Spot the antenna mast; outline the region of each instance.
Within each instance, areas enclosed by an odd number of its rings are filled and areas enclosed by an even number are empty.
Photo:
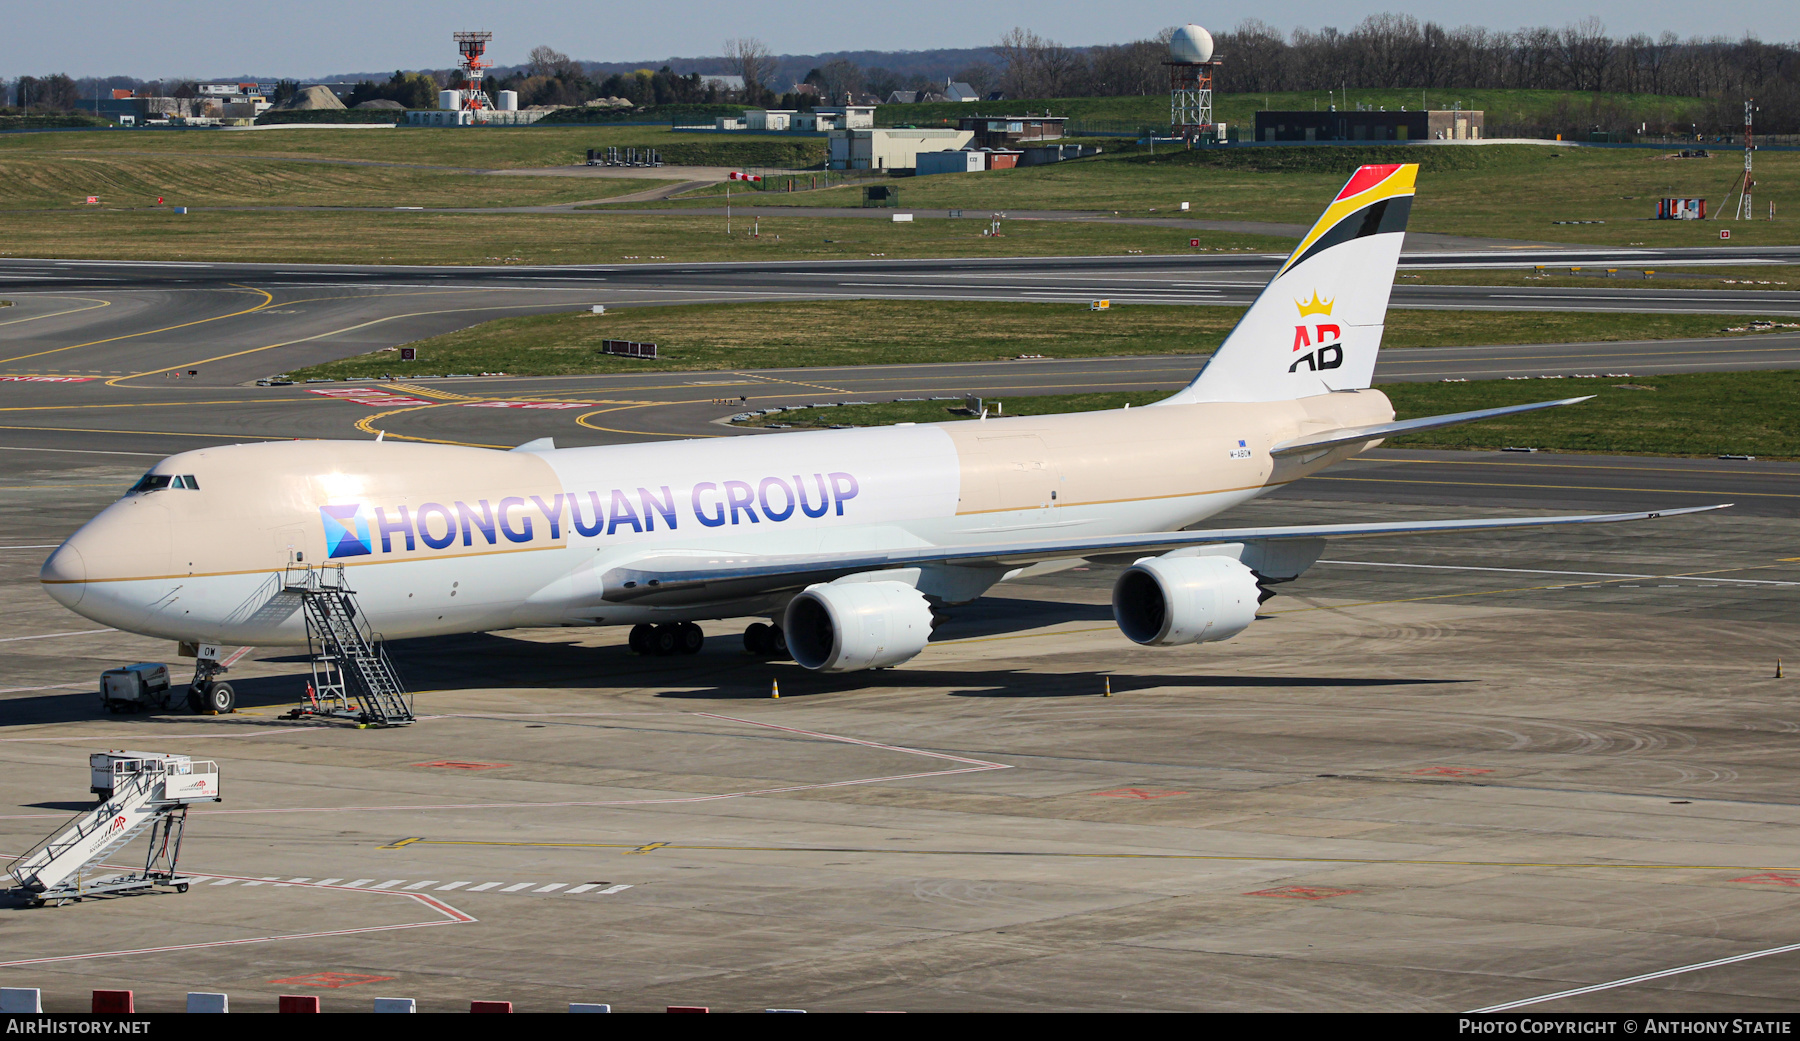
[[[1744,165],[1739,204],[1735,219],[1754,220],[1754,214],[1752,198],[1753,194],[1753,99],[1745,101],[1744,116]]]

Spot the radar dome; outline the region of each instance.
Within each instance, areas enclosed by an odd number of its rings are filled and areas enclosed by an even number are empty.
[[[1207,30],[1196,24],[1189,23],[1178,29],[1171,38],[1169,48],[1171,60],[1181,63],[1205,63],[1212,59],[1214,48],[1213,38]]]

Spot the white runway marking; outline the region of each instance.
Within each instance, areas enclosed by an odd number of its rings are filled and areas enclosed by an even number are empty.
[[[1471,1010],[1471,1014],[1501,1012],[1568,997],[1578,996],[1692,972],[1800,950],[1800,943],[1662,970],[1655,972],[1599,984],[1557,992],[1512,1002]]]
[[[470,892],[479,892],[488,890],[502,884],[494,881],[477,885],[468,890]]]
[[[9,642],[15,642],[80,635],[90,635],[118,631],[112,628],[103,628],[94,630],[74,631],[18,637],[0,639],[0,643]]]

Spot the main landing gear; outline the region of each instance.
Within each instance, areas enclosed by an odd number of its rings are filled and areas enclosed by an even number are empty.
[[[647,656],[693,655],[699,652],[704,642],[704,635],[699,626],[691,622],[679,622],[658,625],[640,624],[633,626],[629,636],[629,648],[634,653]]]
[[[782,660],[790,657],[782,627],[758,622],[747,627],[743,635],[743,643],[746,651],[759,658],[771,660]]]

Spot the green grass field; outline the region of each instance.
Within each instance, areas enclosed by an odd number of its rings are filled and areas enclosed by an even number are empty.
[[[1396,275],[1396,285],[1464,285],[1554,288],[1684,288],[1790,291],[1800,290],[1800,265],[1755,266],[1678,269],[1653,268],[1654,278],[1644,278],[1645,267],[1618,267],[1608,274],[1609,268],[1588,266],[1573,274],[1568,266],[1524,270],[1430,270],[1422,272],[1402,272]]]
[[[1106,155],[1040,167],[898,179],[903,209],[961,208],[968,212],[1072,209],[1132,216],[1311,223],[1357,165],[1372,162],[1417,162],[1422,166],[1409,230],[1542,241],[1651,246],[1717,245],[1720,227],[1730,227],[1735,245],[1773,245],[1800,242],[1800,194],[1800,152],[1764,152],[1757,155],[1759,213],[1773,204],[1779,220],[1740,222],[1654,220],[1657,199],[1666,196],[1702,196],[1716,209],[1742,167],[1727,153],[1712,159],[1670,160],[1659,150],[1486,145],[1253,148]],[[860,205],[860,187],[847,186],[810,192],[753,194],[757,205]],[[717,205],[709,190],[692,204]],[[1600,221],[1604,223],[1560,224],[1556,221]]]
[[[1206,248],[1286,251],[1292,242],[1267,236],[1060,222],[1008,222],[1003,237],[982,238],[983,220],[936,220],[899,224],[863,218],[763,217],[759,237],[752,237],[753,222],[739,215],[728,237],[724,216],[669,216],[625,213],[482,214],[357,211],[265,212],[200,211],[178,216],[167,208],[110,212],[94,207],[70,207],[74,212],[17,211],[8,214],[0,256],[173,260],[223,260],[303,263],[487,264],[491,263],[574,264],[669,261],[1105,255],[1184,252],[1196,234]]]
[[[1069,357],[1209,353],[1244,313],[1242,308],[1135,306],[1094,313],[1081,304],[867,300],[730,304],[627,308],[596,317],[584,312],[501,319],[419,342],[420,361],[401,364],[394,352],[379,352],[294,372],[300,377],[409,376],[488,371],[527,375],[947,362],[1013,358],[1023,354]],[[1632,340],[1714,335],[1738,320],[1704,315],[1630,315],[1569,312],[1482,312],[1478,321],[1451,310],[1390,311],[1384,344],[1393,348],[1479,344]],[[655,362],[601,355],[598,343],[605,338],[657,342],[660,356]]]
[[[0,136],[0,211],[10,211],[8,248],[14,255],[149,258],[175,247],[186,259],[234,256],[242,243],[259,259],[477,262],[494,255],[591,262],[647,253],[682,259],[725,259],[772,255],[773,242],[737,243],[674,218],[658,229],[624,220],[604,231],[585,225],[537,225],[522,217],[497,229],[481,216],[346,215],[337,213],[193,219],[177,232],[158,216],[118,223],[95,222],[80,199],[99,194],[103,208],[145,206],[161,195],[169,204],[372,207],[545,205],[600,199],[641,189],[646,181],[485,176],[417,167],[524,168],[574,163],[590,146],[660,144],[667,149],[761,148],[777,139],[672,134],[662,127],[596,127],[168,132],[91,131]],[[1310,224],[1356,164],[1408,160],[1423,166],[1411,227],[1418,231],[1554,242],[1658,246],[1716,245],[1721,228],[1732,231],[1734,245],[1785,245],[1799,239],[1800,152],[1763,152],[1757,157],[1759,209],[1773,205],[1780,220],[1737,223],[1654,221],[1658,197],[1704,195],[1717,208],[1741,169],[1728,151],[1712,159],[1669,160],[1659,150],[1494,146],[1212,149],[1150,156],[1131,150],[1037,168],[893,180],[907,209],[961,209],[973,216],[999,211],[1076,210],[1139,216]],[[1172,229],[1131,232],[1080,225],[1053,232],[1009,221],[1005,240],[969,244],[960,225],[937,228],[927,220],[908,232],[789,224],[780,249],[799,252],[798,241],[811,238],[814,255],[958,256],[1049,252],[1184,251],[1189,232]],[[745,193],[759,207],[860,205],[859,186],[814,191]],[[623,203],[625,209],[718,205],[710,194],[683,202]],[[300,163],[301,157],[407,166]]]
[[[1576,405],[1388,440],[1386,446],[1415,448],[1494,449],[1516,446],[1571,453],[1715,457],[1729,452],[1777,460],[1800,457],[1800,370],[1676,375],[1612,380],[1385,384],[1379,388],[1392,399],[1398,418],[1404,419],[1546,400],[1578,394],[1595,394],[1594,400]],[[949,411],[959,403],[941,402],[899,402],[788,411],[751,420],[757,425],[786,424],[798,427],[950,421],[971,418]],[[1167,396],[1167,391],[1006,398],[1000,404],[1004,415],[1033,415],[1142,406]]]
[[[0,150],[0,210],[101,210],[154,206],[160,196],[167,206],[380,206],[479,207],[563,204],[601,199],[655,187],[667,182],[647,179],[487,176],[423,169],[304,163],[287,160],[212,156],[117,156],[80,153],[25,157]],[[100,197],[99,207],[84,204],[89,195]]]
[[[712,148],[731,143],[803,143],[823,159],[823,138],[787,138],[756,135],[675,134],[666,126],[574,126],[463,128],[406,127],[363,129],[285,127],[255,130],[118,130],[0,135],[0,158],[88,153],[111,156],[158,156],[332,159],[474,169],[515,169],[571,165],[585,161],[586,149],[611,146]]]

